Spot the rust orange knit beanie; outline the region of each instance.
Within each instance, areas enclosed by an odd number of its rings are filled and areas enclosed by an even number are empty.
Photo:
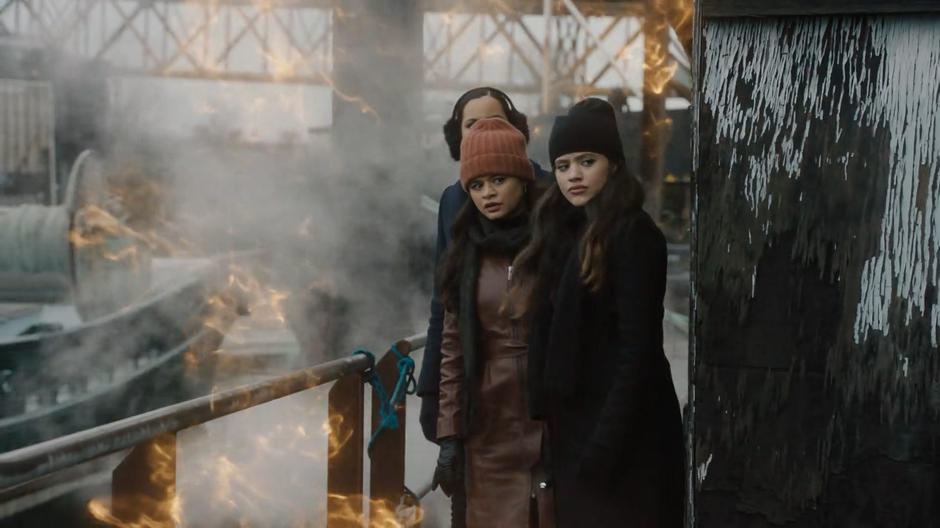
[[[475,122],[472,127],[463,134],[460,159],[460,182],[465,191],[470,181],[480,176],[493,175],[514,176],[524,180],[535,181],[533,166],[526,153],[526,141],[524,135],[507,121],[497,118],[486,118]]]

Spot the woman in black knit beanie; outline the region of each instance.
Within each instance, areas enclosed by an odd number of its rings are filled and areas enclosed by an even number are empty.
[[[643,192],[640,183],[628,172],[612,107],[603,100],[590,98],[573,105],[567,115],[556,117],[548,147],[557,184],[544,194],[534,210],[532,239],[515,260],[516,277],[535,283],[525,308],[531,322],[529,364],[530,414],[548,422],[550,466],[557,524],[560,528],[587,526],[678,527],[682,525],[684,505],[684,448],[680,411],[667,360],[664,355],[662,325],[666,267],[666,242],[660,230],[642,208]]]

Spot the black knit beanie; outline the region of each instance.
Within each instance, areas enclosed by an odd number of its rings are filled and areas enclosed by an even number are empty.
[[[574,152],[593,152],[603,154],[613,162],[621,162],[625,159],[613,107],[606,101],[596,98],[586,98],[570,108],[567,115],[559,116],[555,118],[549,141],[549,152],[553,168],[556,158]]]

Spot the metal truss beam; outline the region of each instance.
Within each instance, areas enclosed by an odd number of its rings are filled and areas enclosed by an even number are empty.
[[[342,0],[46,0],[0,0],[0,31],[36,38],[46,45],[83,57],[108,62],[114,71],[124,75],[332,85],[332,17],[342,12]],[[461,89],[482,84],[495,84],[515,92],[540,93],[549,85],[554,93],[599,93],[624,84],[626,60],[642,60],[642,19],[646,9],[642,1],[551,2],[551,17],[558,20],[571,19],[580,29],[569,38],[563,65],[546,53],[546,41],[541,34],[545,3],[541,0],[424,0],[425,86],[430,89]],[[687,58],[677,57],[680,67],[673,93],[688,93]],[[672,46],[673,54],[682,54],[682,46]]]
[[[331,50],[331,17],[325,1],[307,2],[284,0],[266,3],[233,0],[189,2],[166,0],[7,0],[0,8],[0,24],[13,34],[31,36],[49,46],[90,59],[108,62],[116,71],[136,75],[214,79],[230,79],[277,82],[299,82],[326,83],[322,76],[330,72]]]
[[[494,11],[494,5],[498,5],[522,15],[543,15],[543,0],[423,0],[423,7],[426,12],[471,13],[488,13]],[[645,0],[624,0],[602,1],[595,0],[593,1],[575,1],[580,10],[588,16],[642,16],[645,11]],[[555,14],[565,14],[565,9],[559,5],[554,7]]]

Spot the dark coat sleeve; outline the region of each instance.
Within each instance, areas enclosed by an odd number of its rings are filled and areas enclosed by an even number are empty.
[[[631,435],[637,434],[636,428],[649,427],[642,415],[649,380],[655,376],[658,355],[662,355],[662,323],[667,254],[664,236],[649,218],[641,218],[628,230],[623,228],[613,242],[609,259],[608,277],[616,320],[616,339],[613,363],[615,375],[598,417],[596,427],[589,439],[582,463],[582,472],[604,475],[619,466],[626,454],[632,451]]]
[[[536,179],[542,181],[549,183],[554,183],[554,177],[553,173],[542,168],[540,164],[533,160],[530,160],[532,164]]]
[[[436,427],[438,412],[439,384],[440,384],[441,340],[444,317],[444,311],[435,279],[432,293],[426,343],[417,386],[417,394],[423,399],[419,419],[424,435],[428,440],[436,441],[437,436]],[[466,199],[466,194],[459,185],[455,183],[445,189],[442,194],[439,203],[437,234],[435,253],[435,271],[450,240],[450,231],[453,221]]]

